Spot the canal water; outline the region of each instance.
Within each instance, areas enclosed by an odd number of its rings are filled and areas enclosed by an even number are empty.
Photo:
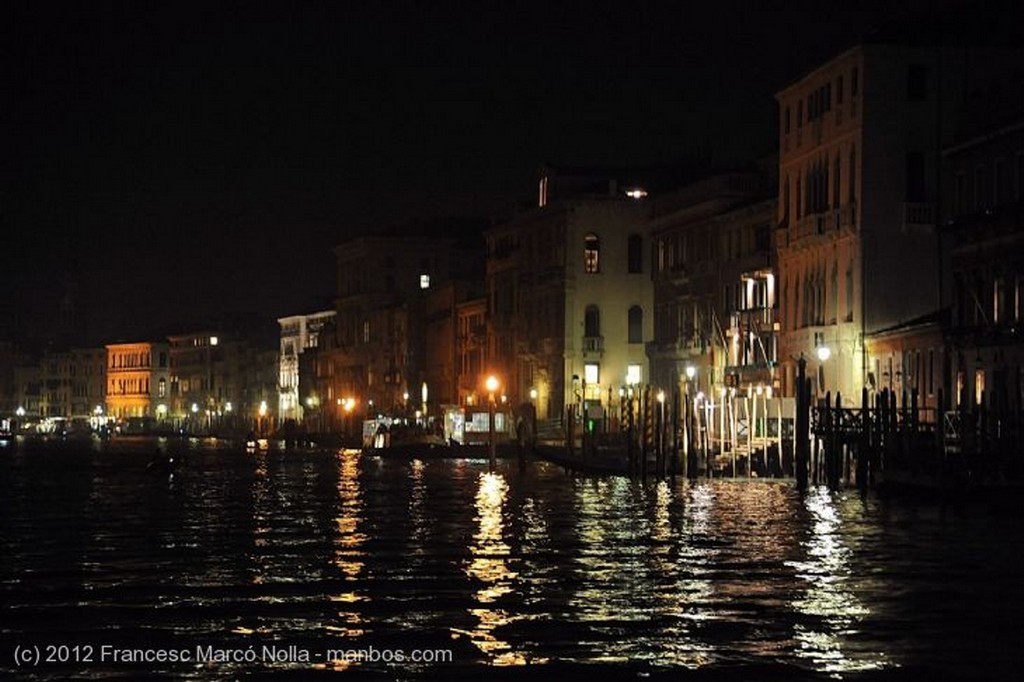
[[[46,680],[73,677],[230,679],[247,676],[305,677],[309,672],[345,670],[349,678],[392,679],[633,678],[754,679],[1020,679],[1024,590],[1022,517],[983,504],[962,508],[815,490],[801,497],[787,481],[656,482],[574,477],[549,464],[501,462],[492,473],[484,461],[384,461],[338,451],[244,451],[203,441],[163,444],[181,463],[172,473],[149,466],[155,442],[116,441],[103,445],[5,444],[0,457],[0,673]]]

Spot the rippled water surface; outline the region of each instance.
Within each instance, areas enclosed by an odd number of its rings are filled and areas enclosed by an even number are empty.
[[[1022,517],[984,506],[961,509],[815,490],[801,498],[788,482],[728,481],[689,483],[572,478],[554,465],[503,463],[492,473],[482,461],[386,461],[333,451],[241,451],[197,443],[168,445],[185,463],[171,476],[147,468],[154,444],[114,442],[103,447],[6,444],[0,457],[0,672],[42,677],[150,675],[199,678],[337,671],[386,679],[444,675],[465,678],[576,676],[676,677],[684,671],[699,679],[888,678],[1018,678],[1024,594]],[[103,645],[115,649],[260,651],[258,661],[129,662],[100,659]],[[451,663],[400,663],[327,657],[330,650],[450,653]],[[14,647],[80,646],[37,665],[16,665]],[[265,645],[287,652],[275,661],[261,655]]]

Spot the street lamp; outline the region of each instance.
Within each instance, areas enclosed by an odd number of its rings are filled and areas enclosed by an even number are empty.
[[[826,345],[817,346],[816,353],[820,363],[818,369],[819,374],[818,381],[820,390],[824,390],[825,381],[824,368],[824,364],[831,356],[831,349]]]
[[[494,375],[489,375],[485,381],[485,387],[489,396],[489,456],[491,468],[494,466],[496,457],[495,432],[495,394],[498,389],[500,384],[498,378]]]

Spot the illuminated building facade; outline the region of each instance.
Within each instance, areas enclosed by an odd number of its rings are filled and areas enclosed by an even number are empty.
[[[1019,101],[979,97],[978,114],[959,141],[945,149],[946,172],[944,244],[951,274],[951,323],[947,338],[950,357],[948,380],[953,392],[948,404],[983,402],[1005,414],[1007,410],[1020,411],[1024,405],[1024,341],[1022,299],[1024,295],[1024,114]],[[1020,80],[1015,86],[1002,91],[1020,93]],[[1013,107],[1008,118],[1005,105]]]
[[[778,219],[778,252],[782,332],[779,357],[786,367],[784,389],[791,396],[797,357],[807,358],[817,394],[840,391],[848,405],[859,402],[862,387],[882,388],[882,357],[874,358],[868,343],[877,333],[922,319],[940,308],[940,279],[937,214],[940,148],[955,132],[967,84],[987,75],[998,62],[995,53],[966,48],[922,47],[916,45],[868,43],[850,49],[778,92],[780,153]]]
[[[693,389],[716,394],[724,386],[745,389],[753,385],[772,386],[778,358],[776,322],[777,302],[772,242],[775,214],[773,170],[768,164],[764,168],[718,174],[655,198],[650,226],[654,248],[653,268],[655,316],[654,337],[648,344],[654,384],[671,387],[687,379],[687,368],[691,368]]]
[[[481,297],[461,302],[457,307],[458,333],[456,341],[457,359],[456,363],[457,385],[457,397],[456,404],[465,405],[478,401],[481,379],[485,372],[487,352],[487,300]]]
[[[171,412],[175,420],[184,424],[192,431],[209,430],[218,414],[224,412],[230,400],[224,396],[224,356],[221,345],[222,335],[219,331],[204,330],[198,332],[168,336],[170,355],[170,369],[171,383],[170,392]]]
[[[466,280],[452,280],[429,289],[422,298],[421,314],[423,319],[423,369],[422,382],[412,390],[422,409],[436,415],[441,408],[460,404],[460,388],[464,379],[462,364],[463,357],[473,351],[465,346],[474,342],[474,337],[469,333],[471,320],[461,318],[467,311],[464,304],[483,306],[483,278],[476,281]],[[482,370],[482,362],[477,362],[477,377]],[[423,387],[426,386],[427,400],[423,400]],[[477,325],[483,325],[482,313]],[[473,349],[480,353],[483,347]]]
[[[433,292],[453,281],[471,280],[482,268],[483,247],[479,244],[481,226],[478,221],[440,221],[436,224],[417,226],[396,234],[357,238],[336,247],[338,282],[334,343],[328,353],[319,352],[320,362],[330,363],[330,368],[321,368],[318,374],[332,376],[326,396],[299,396],[304,402],[307,397],[328,403],[351,398],[359,402],[361,413],[411,414],[422,407],[421,386],[434,380],[442,391],[452,391],[454,353],[436,346],[432,352],[433,369],[427,369],[425,327],[453,323],[455,301],[466,293],[456,288],[448,298]],[[432,309],[439,319],[428,319],[425,310]]]
[[[151,417],[160,420],[167,418],[170,400],[170,357],[168,344],[160,342],[138,342],[106,345],[107,382],[106,399],[106,411],[109,416],[122,419]]]
[[[653,310],[646,194],[637,183],[620,184],[607,173],[546,168],[541,171],[538,205],[487,231],[487,267],[488,343],[487,370],[503,377],[505,393],[517,404],[533,401],[540,419],[563,418],[567,406],[586,400],[589,415],[598,421],[611,402],[618,403],[618,389],[632,379],[643,383],[651,378],[644,344],[653,336]]]
[[[278,403],[279,417],[283,420],[292,419],[301,421],[303,416],[303,404],[300,398],[299,386],[300,380],[300,365],[299,356],[309,349],[314,349],[319,346],[322,331],[336,316],[336,310],[328,310],[302,315],[296,315],[279,318],[280,332],[280,361],[278,385],[279,394]]]

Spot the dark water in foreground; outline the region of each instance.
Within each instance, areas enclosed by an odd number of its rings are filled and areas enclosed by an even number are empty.
[[[185,466],[172,477],[146,469],[153,443],[112,443],[100,451],[83,446],[0,447],[0,673],[44,677],[236,677],[338,670],[386,679],[444,676],[462,678],[624,678],[765,679],[864,678],[1021,679],[1024,606],[1024,514],[1009,519],[982,506],[959,510],[815,490],[802,499],[784,482],[661,483],[571,478],[556,467],[533,463],[522,473],[513,461],[489,473],[485,462],[387,462],[339,452],[247,452],[192,445]],[[439,656],[450,650],[451,664],[344,662],[354,649],[365,655]],[[186,652],[188,662],[110,660],[124,649]],[[16,666],[15,652],[32,657],[35,645],[44,661]],[[259,660],[196,660],[196,656],[244,658],[250,646]]]

